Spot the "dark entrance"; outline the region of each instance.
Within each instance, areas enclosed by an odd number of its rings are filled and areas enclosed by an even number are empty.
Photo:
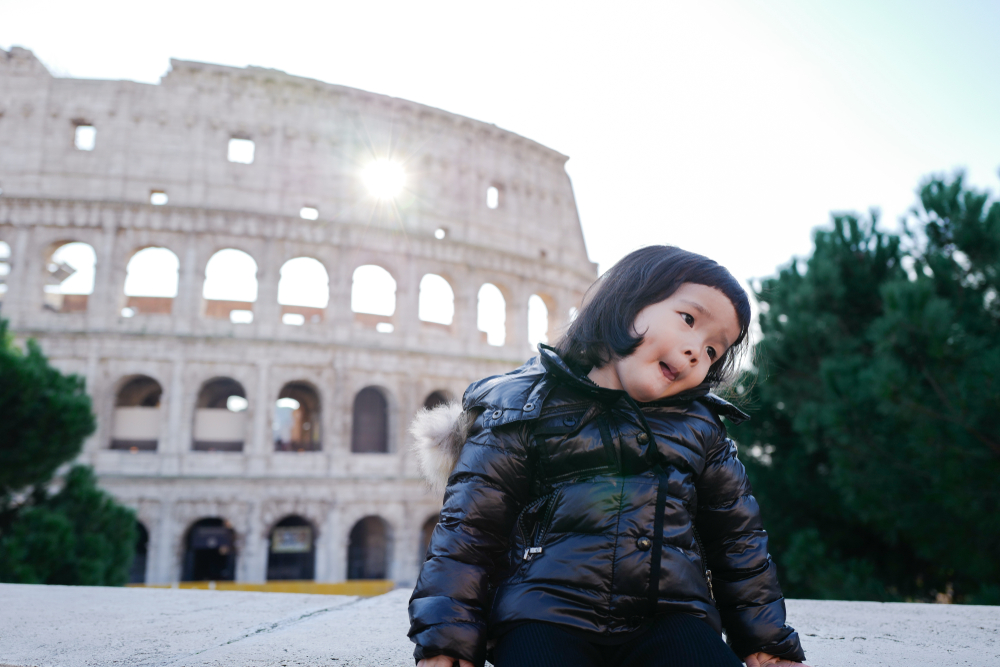
[[[437,390],[428,395],[425,399],[424,404],[424,409],[431,410],[443,404],[448,403],[450,399],[446,392],[439,390]]]
[[[182,581],[234,581],[236,557],[234,532],[227,522],[217,518],[199,520],[188,531]]]
[[[269,541],[267,580],[313,580],[315,576],[315,534],[311,523],[299,516],[291,516],[282,520],[272,529]]]
[[[140,523],[136,521],[136,534],[137,538],[134,558],[129,573],[129,583],[145,583],[145,579],[148,547],[148,533],[144,526]]]
[[[348,552],[348,579],[385,579],[387,575],[388,530],[385,521],[379,517],[371,516],[363,519],[357,523],[351,531]]]

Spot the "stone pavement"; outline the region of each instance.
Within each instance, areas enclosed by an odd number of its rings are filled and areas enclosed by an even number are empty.
[[[397,590],[375,598],[337,596],[186,590],[37,586],[4,584],[0,586],[0,667],[86,667],[95,666],[248,667],[265,666],[342,667],[408,667],[413,665],[410,642],[406,639],[408,590]],[[809,664],[815,667],[934,666],[1000,667],[1000,607],[869,603],[789,600],[789,620],[803,636]]]

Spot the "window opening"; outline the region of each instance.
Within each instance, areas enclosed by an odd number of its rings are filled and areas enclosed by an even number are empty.
[[[182,570],[182,581],[233,581],[235,577],[236,561],[236,545],[235,534],[230,523],[219,518],[207,518],[198,521],[189,529],[185,542],[185,553]]]
[[[94,150],[96,143],[96,128],[88,124],[79,124],[75,126],[74,141],[74,145],[77,150],[84,151],[90,151]]]
[[[150,194],[150,204],[156,206],[160,206],[168,204],[168,197],[166,192],[161,190],[152,190]]]
[[[81,242],[71,242],[62,245],[53,252],[46,266],[46,283],[44,287],[44,307],[48,310],[64,313],[75,312],[86,312],[89,298],[93,292],[95,279],[96,255],[92,246]]]
[[[285,580],[302,581],[313,580],[315,576],[315,532],[311,522],[299,516],[289,516],[277,523],[270,533],[266,580]]]
[[[228,161],[233,163],[250,164],[254,163],[255,147],[255,143],[251,140],[243,138],[234,138],[229,139],[228,150]]]
[[[149,537],[148,532],[141,522],[136,521],[136,542],[134,556],[129,573],[129,583],[136,584],[145,583],[146,577],[146,567]]]
[[[447,235],[447,230],[444,228],[437,228],[434,233],[435,238],[439,240],[443,240]]]
[[[419,319],[425,322],[449,326],[452,324],[454,316],[454,292],[447,280],[437,274],[425,274],[421,280],[419,287],[418,314]]]
[[[281,306],[281,318],[284,325],[301,326],[307,323],[319,323],[323,321],[325,309],[329,302],[329,276],[323,264],[314,258],[300,257],[289,260],[280,268],[278,290],[278,302]]]
[[[253,305],[258,295],[257,265],[253,258],[245,252],[231,248],[218,251],[209,259],[205,269],[205,281],[203,287],[203,297],[205,301],[205,315],[210,318],[227,319],[234,323],[251,323],[253,319]]]
[[[355,397],[353,407],[351,451],[355,453],[388,453],[388,405],[384,394],[378,389],[374,387],[365,387]]]
[[[363,182],[371,194],[378,199],[392,199],[402,192],[406,182],[405,172],[400,164],[391,160],[379,159],[366,166],[361,175]]]
[[[178,293],[179,275],[179,261],[176,254],[167,248],[159,247],[150,247],[137,251],[127,263],[124,290],[126,304],[121,313],[123,317],[131,317],[137,314],[171,314],[173,302]]]
[[[486,204],[489,209],[497,209],[500,202],[500,190],[495,186],[489,186],[486,191]]]
[[[448,403],[450,400],[449,393],[442,390],[436,390],[427,396],[424,402],[424,408],[430,410],[440,405]]]
[[[302,219],[311,220],[317,220],[319,216],[319,212],[317,208],[309,206],[301,207],[299,214]]]
[[[305,382],[290,382],[283,387],[275,404],[273,415],[272,429],[275,451],[317,451],[321,450],[320,409],[320,399],[315,389]]]
[[[538,294],[534,294],[529,297],[528,304],[528,340],[530,345],[534,348],[540,343],[548,343],[549,321],[548,308],[544,300]]]
[[[160,404],[162,396],[162,388],[156,380],[146,376],[138,376],[127,381],[117,393],[110,448],[135,452],[156,450],[161,427],[161,415]]]
[[[364,265],[357,268],[353,274],[351,296],[351,307],[355,315],[355,321],[388,334],[392,330],[384,326],[378,330],[378,324],[392,324],[391,318],[395,311],[396,299],[396,282],[388,271],[377,265]]]
[[[213,451],[236,452],[242,451],[246,429],[248,403],[244,389],[238,382],[229,378],[216,378],[203,384],[196,403],[194,433],[192,449],[196,451]]]
[[[484,342],[494,346],[501,346],[505,345],[506,329],[506,302],[500,289],[491,283],[486,283],[480,289],[478,294],[477,315],[477,328],[482,332]]]
[[[388,544],[388,526],[382,518],[375,516],[370,516],[359,521],[351,530],[348,548],[348,579],[383,579],[387,578]]]

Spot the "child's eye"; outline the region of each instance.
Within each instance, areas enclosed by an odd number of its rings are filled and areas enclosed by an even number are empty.
[[[694,324],[694,317],[687,313],[681,313],[681,315],[684,320],[687,324],[689,326],[693,326]]]
[[[717,356],[717,354],[716,350],[712,347],[708,347],[707,350],[708,355],[710,359],[715,360]]]

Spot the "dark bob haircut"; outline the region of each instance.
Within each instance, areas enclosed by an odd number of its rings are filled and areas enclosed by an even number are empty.
[[[632,328],[638,313],[648,306],[668,299],[684,282],[703,285],[721,291],[734,306],[740,327],[739,337],[726,352],[712,364],[706,378],[713,386],[733,379],[741,356],[748,344],[747,335],[751,319],[750,303],[746,293],[728,270],[709,258],[671,246],[656,245],[639,249],[624,257],[592,285],[587,294],[580,312],[556,346],[557,352],[566,362],[582,371],[603,366],[612,360],[629,356],[639,347],[644,338]]]

